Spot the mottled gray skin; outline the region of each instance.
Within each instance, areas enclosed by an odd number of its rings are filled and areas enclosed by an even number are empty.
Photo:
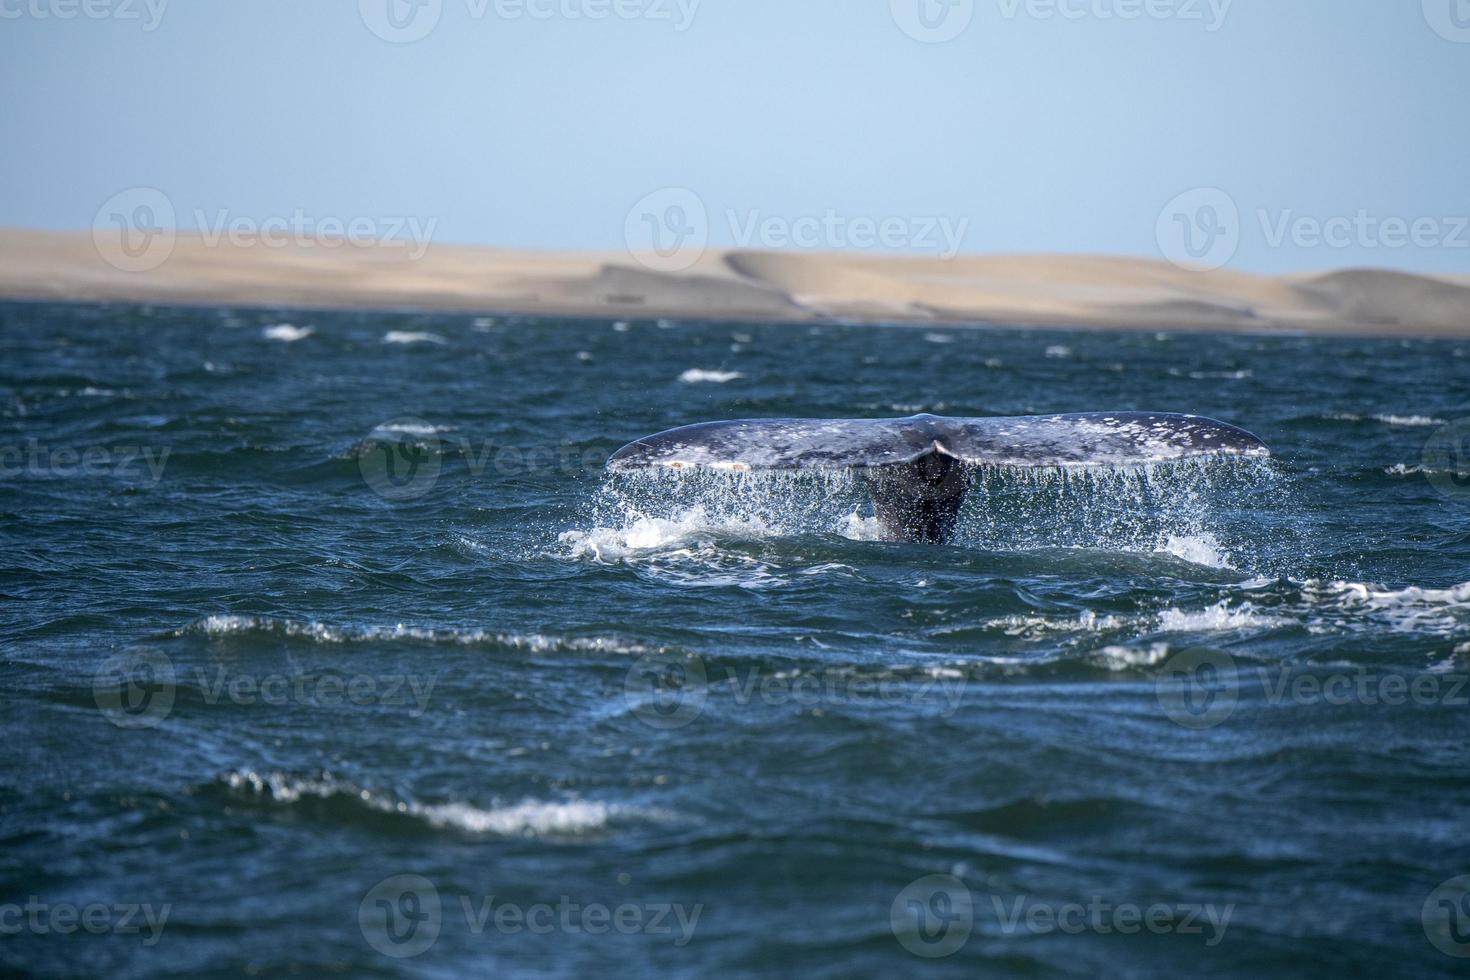
[[[1051,466],[1116,466],[1212,455],[1270,456],[1269,450],[1255,435],[1222,422],[1197,416],[1156,413],[1093,413],[1031,417],[947,418],[928,415],[882,420],[754,420],[708,423],[676,429],[635,441],[614,455],[607,466],[614,472],[655,467],[722,470],[736,472],[776,469],[857,469],[864,472],[880,519],[893,535],[913,541],[940,542],[950,539],[968,487],[970,465]]]

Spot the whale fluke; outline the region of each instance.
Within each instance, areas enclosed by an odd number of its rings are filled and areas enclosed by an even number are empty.
[[[892,533],[911,540],[947,541],[967,492],[969,466],[990,464],[1017,467],[1126,465],[1214,455],[1270,456],[1267,445],[1247,431],[1213,419],[1166,413],[1090,413],[1026,417],[952,418],[924,415],[901,419],[847,420],[772,419],[717,422],[682,427],[635,441],[617,452],[607,464],[613,472],[652,468],[707,469],[739,472],[765,470],[852,469],[865,472],[878,514]]]

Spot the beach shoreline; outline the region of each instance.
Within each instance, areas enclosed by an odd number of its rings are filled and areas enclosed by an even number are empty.
[[[951,326],[986,325],[1045,328],[1404,337],[1470,338],[1470,281],[1366,268],[1277,278],[1234,271],[1191,271],[1154,259],[1082,255],[960,255],[952,259],[878,254],[707,249],[681,271],[659,271],[660,262],[623,252],[553,252],[450,245],[429,245],[418,255],[407,242],[362,244],[328,240],[290,244],[211,242],[197,235],[169,234],[162,242],[125,244],[102,233],[0,229],[0,300],[469,314],[473,315]]]

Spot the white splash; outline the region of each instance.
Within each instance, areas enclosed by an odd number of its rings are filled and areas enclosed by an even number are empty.
[[[1167,609],[1159,617],[1159,629],[1166,632],[1226,632],[1250,629],[1268,628],[1281,624],[1282,620],[1264,614],[1248,602],[1233,608],[1224,600],[1205,610],[1186,611],[1176,608]]]
[[[1171,535],[1158,547],[1157,552],[1170,554],[1192,564],[1221,569],[1230,569],[1234,567],[1226,557],[1218,540],[1213,534],[1204,532],[1190,535]]]
[[[299,327],[290,323],[282,323],[263,328],[262,334],[265,339],[289,343],[294,343],[312,336],[316,330],[311,327]]]
[[[407,345],[428,343],[441,345],[447,343],[446,339],[440,335],[429,332],[401,331],[388,331],[383,338],[383,342],[391,344],[403,344]]]
[[[680,382],[687,384],[710,383],[723,384],[746,377],[742,373],[730,371],[713,371],[697,369],[689,369],[682,373],[679,378]]]

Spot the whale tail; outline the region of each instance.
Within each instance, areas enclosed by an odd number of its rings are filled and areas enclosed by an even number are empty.
[[[740,472],[764,470],[855,469],[863,473],[877,514],[891,535],[913,541],[939,543],[951,539],[969,486],[971,467],[984,464],[1025,467],[1124,465],[1215,455],[1269,457],[1270,451],[1256,436],[1229,424],[1197,416],[1154,413],[1094,413],[1010,418],[945,418],[928,415],[886,420],[755,420],[708,423],[684,427],[635,441],[614,454],[607,467],[614,472],[651,468],[706,469]]]

